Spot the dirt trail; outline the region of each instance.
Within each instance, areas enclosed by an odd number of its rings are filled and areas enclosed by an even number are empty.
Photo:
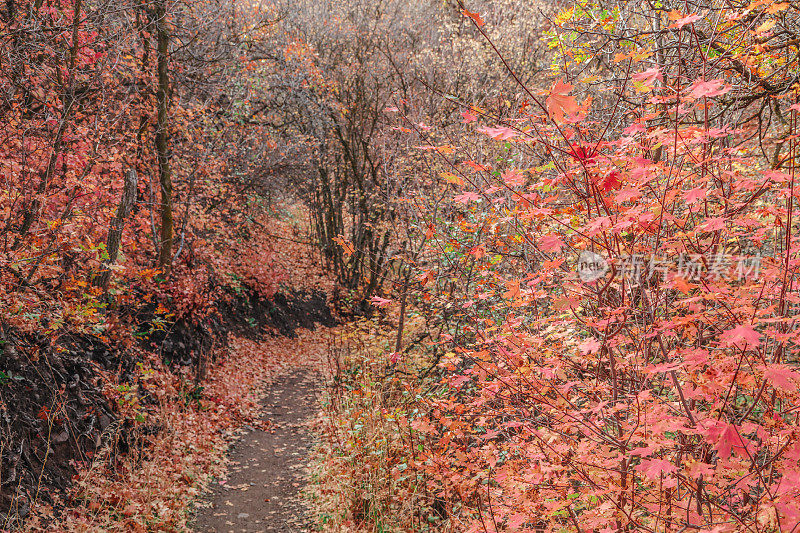
[[[211,494],[206,497],[211,501],[211,506],[199,510],[195,527],[198,532],[231,533],[269,531],[297,532],[314,530],[299,499],[304,482],[303,471],[312,441],[307,423],[313,414],[320,385],[318,378],[309,370],[295,370],[276,379],[266,396],[264,417],[272,423],[268,431],[250,428],[235,445],[231,451],[229,477],[223,482],[213,482]]]

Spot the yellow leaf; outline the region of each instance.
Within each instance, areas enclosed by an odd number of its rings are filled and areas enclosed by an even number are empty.
[[[439,175],[448,182],[459,186],[463,186],[463,180],[459,177],[451,173],[447,172],[443,172]]]
[[[763,33],[768,31],[773,28],[776,24],[776,20],[768,20],[761,25],[756,29],[756,33]]]

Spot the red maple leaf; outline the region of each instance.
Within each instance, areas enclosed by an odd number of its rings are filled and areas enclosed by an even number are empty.
[[[643,459],[640,464],[635,467],[636,470],[643,473],[647,477],[652,480],[658,480],[662,474],[667,474],[677,472],[677,467],[673,464],[663,459],[651,459],[653,460]]]
[[[470,160],[468,161],[464,161],[464,164],[468,166],[474,170],[474,171],[478,172],[490,170],[490,167],[476,163],[476,162]]]
[[[707,81],[699,77],[690,87],[691,95],[695,98],[710,97],[719,96],[725,94],[730,91],[732,87],[724,82],[722,79],[709,80]]]
[[[563,246],[563,242],[559,236],[555,234],[548,234],[539,238],[539,245],[542,250],[548,252],[558,252],[561,248]]]
[[[718,438],[714,447],[722,459],[726,459],[730,457],[733,448],[745,449],[745,444],[736,427],[734,424],[724,424],[720,432],[719,430]]]
[[[705,199],[707,196],[708,191],[703,188],[695,188],[688,191],[684,194],[684,200],[689,204],[693,204],[700,200]]]
[[[520,187],[524,185],[526,181],[524,174],[520,170],[514,169],[503,172],[501,176],[505,184],[511,187]]]
[[[570,154],[574,157],[580,161],[583,161],[590,164],[595,162],[595,157],[597,153],[595,147],[586,145],[572,144],[570,148]]]
[[[598,352],[602,345],[598,340],[593,337],[590,337],[583,341],[578,347],[580,352],[584,354],[589,354]]]
[[[477,129],[478,132],[483,133],[491,137],[496,140],[506,140],[514,137],[518,135],[518,133],[512,129],[504,126],[500,126],[496,128],[482,127]]]
[[[668,27],[671,28],[676,28],[680,29],[689,24],[702,20],[703,17],[695,13],[684,15],[679,12],[680,11],[675,10],[669,13],[669,19],[676,21]]]
[[[481,198],[475,191],[469,191],[457,196],[453,199],[457,202],[465,204],[469,203],[471,201],[477,201]]]
[[[632,80],[642,83],[647,86],[652,86],[655,80],[663,80],[663,75],[658,67],[654,67],[641,72],[637,73],[632,76]]]
[[[622,183],[621,179],[621,175],[618,171],[614,170],[605,175],[599,180],[597,184],[599,189],[603,192],[607,192],[613,189],[617,189],[621,187]]]
[[[465,112],[461,112],[463,119],[462,123],[470,123],[477,120],[477,116],[469,111],[463,111]]]
[[[723,344],[730,346],[741,346],[743,342],[751,348],[758,346],[760,342],[760,334],[751,327],[746,325],[739,325],[722,333],[721,338]]]
[[[800,374],[787,365],[779,364],[770,364],[765,366],[764,376],[766,380],[776,388],[788,392],[793,392],[798,390],[798,382],[800,382]]]
[[[641,196],[641,191],[637,188],[627,188],[619,191],[615,196],[615,200],[619,203],[635,199]]]
[[[713,217],[708,219],[699,227],[705,231],[712,231],[721,230],[725,228],[725,217]]]
[[[392,300],[382,298],[377,296],[373,296],[372,298],[371,296],[370,302],[374,305],[378,307],[385,307],[391,304]]]

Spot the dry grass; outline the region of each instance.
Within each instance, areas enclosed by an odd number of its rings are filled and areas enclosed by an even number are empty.
[[[449,531],[447,520],[441,519],[446,510],[428,489],[428,481],[416,464],[425,444],[410,424],[421,408],[418,376],[425,362],[408,353],[394,369],[390,360],[395,334],[388,328],[383,328],[375,321],[364,321],[346,329],[329,348],[330,379],[316,426],[320,441],[313,454],[312,481],[308,495],[313,503],[315,520],[322,531]],[[411,319],[407,336],[412,337],[417,324]]]

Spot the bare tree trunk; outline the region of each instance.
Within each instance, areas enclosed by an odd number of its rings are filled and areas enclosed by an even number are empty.
[[[104,269],[95,280],[94,284],[102,288],[104,293],[108,288],[111,272],[110,267],[116,262],[123,232],[124,222],[136,201],[138,178],[135,169],[128,169],[125,174],[125,180],[123,193],[115,216],[110,225],[107,241],[107,247],[108,260],[104,265]]]
[[[402,291],[401,296],[401,302],[396,336],[395,351],[398,354],[402,348],[402,343],[406,310],[407,302],[407,297],[409,281],[409,275],[406,274],[400,289]],[[402,270],[402,264],[401,266],[401,272]]]
[[[161,190],[161,238],[159,258],[159,265],[167,275],[171,267],[174,234],[172,177],[169,159],[169,135],[168,128],[169,88],[168,63],[169,59],[169,36],[166,25],[166,0],[158,0],[156,7],[157,57],[158,84],[157,97],[157,128],[155,140]]]

